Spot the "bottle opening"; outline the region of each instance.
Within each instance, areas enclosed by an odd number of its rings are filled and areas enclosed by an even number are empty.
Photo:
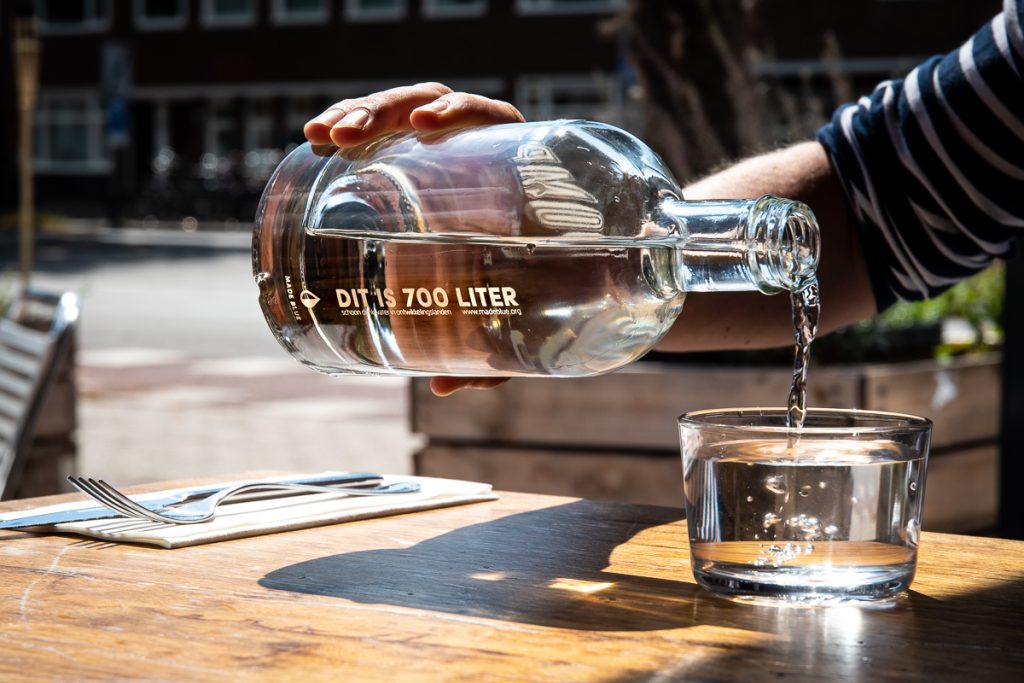
[[[749,252],[753,259],[752,268],[760,274],[764,284],[770,290],[800,291],[810,285],[815,279],[815,271],[820,252],[820,241],[817,221],[811,209],[801,202],[766,195],[757,200],[752,207],[748,227],[748,238],[764,246]]]
[[[669,199],[662,202],[660,221],[668,226],[679,226],[678,232],[682,237],[677,277],[680,289],[690,292],[711,291],[759,291],[769,294],[785,291],[801,291],[813,281],[820,248],[817,223],[813,213],[805,204],[768,195],[756,199],[741,201],[734,200],[684,201]]]

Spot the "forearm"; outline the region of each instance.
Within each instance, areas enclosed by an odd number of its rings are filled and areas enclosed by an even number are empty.
[[[875,305],[861,248],[843,190],[833,174],[823,148],[817,142],[808,142],[746,160],[694,183],[683,191],[687,200],[749,198],[769,193],[806,202],[816,214],[821,230],[821,254],[818,271],[821,291],[822,309],[820,333],[825,333],[875,314]],[[790,301],[784,293],[772,296],[751,292],[694,294],[688,296],[682,315],[657,348],[663,351],[683,351],[762,348],[793,343]]]

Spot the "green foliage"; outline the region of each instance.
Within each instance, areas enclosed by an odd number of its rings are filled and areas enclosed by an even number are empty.
[[[986,270],[960,283],[936,298],[915,303],[899,302],[868,323],[873,326],[894,327],[906,327],[937,322],[950,317],[964,318],[977,328],[987,324],[1000,325],[1005,286],[1005,268],[1002,263],[997,263]]]
[[[989,350],[999,345],[1002,335],[1000,327],[1005,285],[1005,268],[1000,262],[964,281],[937,297],[919,302],[900,302],[873,318],[828,335],[815,342],[818,357],[826,362],[896,361],[938,357]],[[974,342],[949,342],[942,339],[943,320],[961,318],[975,330]]]

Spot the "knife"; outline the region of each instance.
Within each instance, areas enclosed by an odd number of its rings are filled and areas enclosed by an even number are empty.
[[[118,517],[123,516],[105,506],[77,508],[49,513],[24,515],[0,521],[0,530],[31,527]],[[337,473],[312,476],[286,477],[266,479],[265,481],[277,483],[295,483],[320,485],[373,486],[381,483],[382,477],[378,473]],[[216,486],[197,488],[164,497],[140,501],[144,506],[153,509],[203,498],[224,489],[225,484]],[[303,493],[275,490],[270,490],[263,492],[254,492],[238,497],[237,501],[269,498],[278,498]]]

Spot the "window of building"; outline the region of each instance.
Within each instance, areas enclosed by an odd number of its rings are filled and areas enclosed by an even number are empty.
[[[242,173],[253,191],[260,191],[283,157],[283,139],[277,125],[277,102],[269,98],[252,98],[245,101],[243,112],[243,143],[244,155]]]
[[[138,28],[144,30],[171,30],[183,28],[187,24],[188,12],[188,5],[187,0],[135,0],[134,7],[135,24]]]
[[[516,0],[516,9],[523,14],[560,14],[583,13],[600,13],[616,11],[623,8],[625,4],[624,0]]]
[[[254,0],[203,0],[202,7],[202,19],[205,26],[221,28],[240,27],[250,26],[255,22],[256,14]]]
[[[272,100],[264,98],[246,100],[243,110],[243,149],[247,151],[273,148],[279,146],[280,140],[275,139],[275,128],[274,105]]]
[[[312,24],[323,23],[328,19],[329,13],[328,0],[274,0],[272,7],[272,17],[275,24]]]
[[[403,18],[406,13],[406,0],[345,0],[345,17],[351,21],[376,21],[397,20]]]
[[[35,5],[36,15],[40,18],[40,29],[47,33],[83,33],[104,31],[109,29],[111,21],[111,9],[110,0],[36,0]]]
[[[41,173],[92,174],[110,172],[110,164],[103,138],[105,119],[98,92],[45,93],[40,94],[36,115],[35,144],[35,169]]]
[[[424,17],[441,19],[467,17],[481,17],[487,12],[487,0],[423,0],[422,11]]]
[[[586,118],[620,125],[623,118],[623,100],[619,78],[610,74],[592,75],[546,76],[530,76],[519,79],[516,89],[516,104],[528,120],[546,120],[562,118]]]
[[[204,121],[205,126],[204,135],[204,156],[209,156],[215,158],[225,157],[237,148],[234,139],[239,126],[231,100],[216,99],[208,102],[208,107]]]

